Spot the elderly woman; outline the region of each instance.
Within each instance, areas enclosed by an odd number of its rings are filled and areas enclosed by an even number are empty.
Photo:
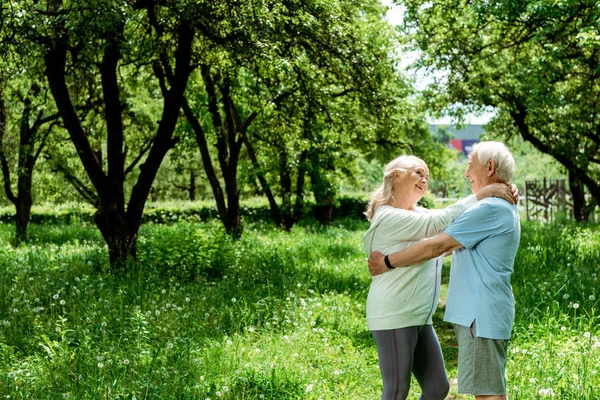
[[[406,399],[410,386],[411,372],[415,377],[422,390],[421,399],[444,399],[449,391],[449,384],[438,339],[432,325],[432,316],[438,304],[442,262],[443,256],[408,268],[394,269],[388,264],[390,271],[385,274],[373,276],[367,300],[367,323],[376,341],[383,384],[382,400]],[[428,210],[417,207],[416,203],[422,198],[428,189],[429,173],[426,163],[416,156],[399,156],[385,167],[383,184],[371,197],[366,214],[372,225],[364,235],[365,253],[370,254],[373,250],[389,255],[437,234],[442,231],[471,205],[486,197],[502,197],[514,203],[514,189],[504,184],[497,184],[486,186],[476,193],[442,210]]]

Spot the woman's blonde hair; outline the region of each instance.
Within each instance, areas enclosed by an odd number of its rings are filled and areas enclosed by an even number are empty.
[[[393,160],[386,165],[383,175],[383,184],[371,195],[366,212],[364,213],[370,222],[378,206],[390,204],[393,200],[394,193],[393,190],[393,182],[396,172],[398,172],[401,178],[416,166],[422,165],[426,167],[426,163],[421,159],[415,156],[407,155],[402,155]]]

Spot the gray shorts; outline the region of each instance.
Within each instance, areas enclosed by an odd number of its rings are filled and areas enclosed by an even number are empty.
[[[506,395],[506,381],[505,370],[507,359],[508,340],[492,339],[476,337],[475,321],[470,327],[455,324],[455,331],[458,344],[458,393],[463,394],[470,394],[475,396],[494,395]]]

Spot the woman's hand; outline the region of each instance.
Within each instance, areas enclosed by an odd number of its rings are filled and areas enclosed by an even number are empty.
[[[484,187],[475,194],[478,200],[490,197],[498,197],[504,199],[512,204],[517,204],[519,199],[519,191],[515,184],[495,183]]]

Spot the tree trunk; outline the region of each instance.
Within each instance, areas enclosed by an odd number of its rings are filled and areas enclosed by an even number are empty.
[[[196,180],[195,171],[192,167],[192,169],[190,169],[190,173],[189,192],[189,200],[191,201],[195,201],[196,199]]]
[[[283,225],[282,227],[289,232],[295,223],[291,201],[292,191],[291,168],[289,164],[287,152],[285,148],[285,144],[280,144],[280,157],[279,170],[281,190],[281,195],[282,201],[281,210]]]
[[[311,158],[313,161],[312,165],[308,172],[311,180],[312,189],[315,199],[315,205],[314,214],[318,221],[323,224],[327,224],[331,222],[333,218],[333,209],[334,191],[332,186],[323,175],[321,172],[321,165],[319,165],[319,160],[317,155],[313,155]]]
[[[588,221],[590,211],[587,204],[585,196],[585,187],[575,174],[569,171],[569,184],[573,202],[573,207],[574,219],[579,222],[584,222]]]
[[[264,193],[268,200],[270,208],[271,217],[276,225],[280,227],[281,221],[279,207],[275,199],[274,195],[270,186],[266,179],[265,175],[257,159],[256,153],[252,144],[248,139],[247,135],[244,135],[244,143],[249,157],[251,161],[254,168],[254,172],[262,188]]]
[[[94,217],[95,223],[107,244],[111,273],[114,274],[127,272],[127,266],[129,261],[136,261],[137,230],[134,232],[127,222],[123,207],[119,207],[115,201],[107,204],[101,204]]]
[[[307,168],[308,150],[303,150],[300,156],[300,158],[296,183],[296,194],[294,210],[293,215],[296,222],[300,220],[303,216],[304,200],[304,191]]]
[[[32,203],[31,189],[32,185],[31,172],[26,176],[19,176],[19,181],[18,185],[19,189],[15,204],[16,212],[15,216],[16,230],[16,244],[18,245],[27,240],[27,229],[30,219]]]

